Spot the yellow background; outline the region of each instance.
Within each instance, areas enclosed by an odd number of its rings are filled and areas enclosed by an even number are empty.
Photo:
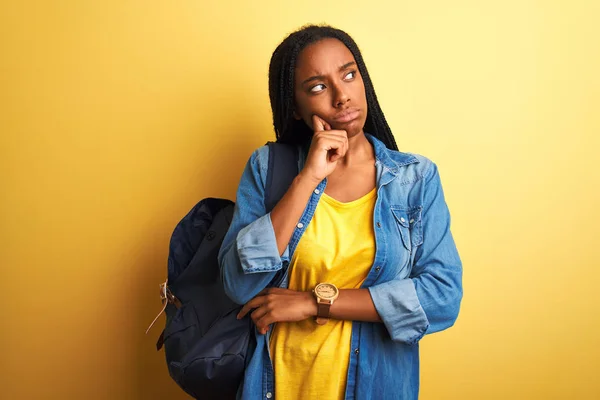
[[[381,103],[401,149],[424,154],[438,163],[453,221],[453,231],[464,265],[464,300],[457,326],[422,340],[422,399],[600,399],[599,301],[600,174],[597,167],[600,129],[600,2],[596,1],[305,1],[301,2],[135,1],[10,1],[0,5],[0,153],[1,193],[0,215],[1,315],[0,398],[11,399],[181,399],[187,398],[169,379],[162,354],[153,349],[159,329],[144,337],[144,330],[159,309],[158,284],[165,278],[168,241],[173,227],[198,199],[209,196],[232,197],[243,166],[252,150],[273,137],[267,91],[267,71],[270,54],[287,33],[307,22],[327,22],[348,31],[361,47]]]

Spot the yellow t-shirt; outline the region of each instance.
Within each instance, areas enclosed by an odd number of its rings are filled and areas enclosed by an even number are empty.
[[[373,228],[373,214],[376,197],[376,188],[369,193],[353,202],[343,203],[323,194],[316,208],[313,218],[299,241],[289,266],[289,288],[298,291],[310,291],[320,282],[334,283],[339,289],[355,289],[360,287],[373,264],[375,253],[375,240]],[[337,400],[344,399],[349,361],[352,321],[331,320],[325,325],[319,325],[311,318],[303,321],[290,323],[284,322],[276,324],[271,336],[270,347],[275,376],[275,398],[282,400],[306,399]]]

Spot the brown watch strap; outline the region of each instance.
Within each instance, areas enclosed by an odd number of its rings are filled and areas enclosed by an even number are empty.
[[[329,318],[331,304],[330,303],[322,302],[318,301],[317,307],[317,315],[316,320],[317,324],[323,325],[324,324],[328,322]]]

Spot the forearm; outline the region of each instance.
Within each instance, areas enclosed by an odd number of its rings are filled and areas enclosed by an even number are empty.
[[[270,288],[264,290],[257,296],[245,304],[237,316],[238,320],[251,312],[251,317],[259,331],[265,335],[271,324],[279,322],[291,322],[312,319],[317,316],[317,302],[315,296],[309,291],[297,291],[280,288]],[[350,320],[370,322],[382,322],[375,308],[367,289],[341,289],[338,298],[330,308],[330,318],[340,320]]]
[[[334,302],[330,309],[330,318],[340,320],[362,321],[369,322],[381,322],[381,319],[375,307],[368,289],[340,289],[338,298]],[[317,307],[316,298],[311,294],[313,306],[312,311],[313,316],[317,316]]]
[[[307,177],[300,173],[293,181],[290,187],[284,196],[277,204],[271,212],[271,220],[277,243],[279,254],[283,254],[290,240],[299,220],[300,220],[312,193],[319,183]]]

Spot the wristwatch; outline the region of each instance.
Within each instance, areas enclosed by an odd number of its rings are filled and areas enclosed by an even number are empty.
[[[317,315],[315,319],[317,324],[322,325],[326,324],[329,320],[330,308],[334,301],[338,298],[339,294],[339,290],[334,284],[328,283],[320,283],[312,290],[317,300]]]

